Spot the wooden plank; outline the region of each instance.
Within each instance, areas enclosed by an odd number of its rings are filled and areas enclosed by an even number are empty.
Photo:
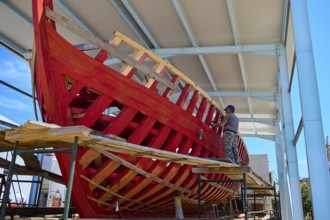
[[[60,139],[64,140],[69,139],[76,137],[81,138],[86,138],[89,134],[93,132],[93,130],[83,126],[71,126],[69,127],[41,129],[22,130],[18,129],[6,132],[5,139],[12,142],[18,141],[24,144],[25,143],[31,142],[42,139],[41,140],[46,142],[49,141],[55,141]]]
[[[137,69],[144,73],[148,76],[156,80],[164,85],[173,89],[175,88],[175,85],[167,78],[163,76],[161,76],[157,73],[144,64],[143,64],[131,57],[121,52],[111,45],[110,45],[106,43],[101,39],[86,31],[74,23],[62,16],[58,14],[46,7],[45,9],[46,11],[46,16],[51,19],[55,21],[68,29],[82,37],[90,41],[94,44],[98,46],[109,53],[117,57],[126,63],[127,63],[133,66]]]
[[[62,184],[64,184],[62,177],[62,176],[56,174],[51,172],[40,169],[32,169],[26,166],[22,166],[17,164],[14,164],[14,166],[13,170],[14,174],[21,175],[36,176],[40,176],[52,181]],[[9,170],[11,162],[0,157],[0,167],[5,169]]]
[[[192,173],[202,174],[209,173],[215,173],[232,174],[240,174],[247,173],[251,172],[251,168],[246,166],[244,167],[214,167],[210,168],[204,167],[193,167],[192,169]]]
[[[93,149],[88,149],[79,159],[78,163],[82,166],[82,169],[85,169],[95,158],[100,157],[100,153],[96,151]]]

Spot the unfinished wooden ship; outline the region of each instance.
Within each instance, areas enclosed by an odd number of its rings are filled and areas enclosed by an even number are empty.
[[[219,122],[223,116],[222,111],[208,95],[178,70],[138,44],[120,33],[115,33],[111,42],[107,43],[84,31],[73,23],[57,14],[53,9],[52,1],[33,0],[33,18],[35,41],[35,58],[33,67],[36,86],[36,92],[42,117],[45,122],[58,124],[62,126],[83,125],[107,134],[117,135],[128,142],[157,149],[205,158],[224,158],[221,130],[210,128],[211,121]],[[102,218],[174,216],[175,210],[173,198],[179,195],[182,199],[182,207],[185,215],[197,215],[197,190],[198,180],[197,175],[191,172],[193,166],[174,162],[143,157],[143,154],[131,155],[123,153],[113,153],[131,165],[129,166],[113,160],[86,146],[78,149],[72,193],[72,201],[80,216],[86,218]],[[203,183],[201,200],[205,202],[222,201],[232,196],[239,187],[238,183],[228,183],[211,184]],[[73,45],[57,32],[58,25],[64,26],[87,40],[97,48],[97,56],[92,56]],[[67,181],[70,165],[70,154],[56,154],[65,181]],[[241,161],[248,163],[249,157],[243,141],[239,136],[239,156]],[[123,63],[111,66],[103,64],[111,56],[117,57]],[[230,179],[225,174],[204,174],[205,179]],[[133,168],[143,169],[149,175],[142,175]],[[156,181],[151,177],[158,177],[164,182]]]

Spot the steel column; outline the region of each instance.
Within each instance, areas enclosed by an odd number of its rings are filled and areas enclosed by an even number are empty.
[[[276,186],[275,181],[274,183],[274,202],[275,206],[274,204],[275,208],[274,206],[275,209],[274,216],[276,220],[279,218],[277,218],[278,216],[278,209],[279,207],[277,203],[277,199]]]
[[[304,132],[308,167],[311,185],[313,212],[314,219],[320,220],[325,219],[329,219],[330,189],[330,183],[327,156],[326,158],[324,135],[320,105],[317,82],[316,76],[316,72],[313,54],[312,43],[308,16],[307,1],[305,0],[298,1],[292,0],[291,3],[295,44],[297,61],[299,86],[300,92],[301,104],[304,126]]]
[[[282,143],[280,127],[278,123],[276,125],[277,134],[276,138],[275,147],[276,153],[277,167],[278,177],[279,191],[281,192],[282,196],[280,197],[281,211],[281,216],[285,219],[290,219],[292,218],[290,197],[288,188],[285,188],[288,186],[286,176],[285,177],[286,171],[286,165],[284,162],[284,157],[285,155]],[[278,101],[278,106],[280,106],[280,104]],[[278,112],[280,113],[280,109]],[[290,218],[288,217],[291,216]]]
[[[282,126],[284,132],[285,142],[285,149],[287,158],[288,168],[288,172],[290,184],[293,220],[303,220],[303,212],[301,194],[300,187],[300,183],[297,159],[297,155],[295,146],[293,142],[294,138],[294,134],[293,117],[291,99],[289,91],[289,86],[288,69],[286,53],[284,46],[280,46],[279,51],[279,65],[280,73],[279,73],[281,92],[280,90],[282,101],[282,108],[283,112],[282,117],[283,121]]]
[[[13,172],[15,163],[16,163],[17,151],[19,144],[18,140],[17,142],[16,140],[14,147],[11,161],[9,169],[9,172],[7,178],[5,190],[3,197],[2,203],[0,220],[5,220],[6,211],[6,207],[9,200],[10,188],[12,181]]]

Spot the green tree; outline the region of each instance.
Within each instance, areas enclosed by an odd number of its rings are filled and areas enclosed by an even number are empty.
[[[306,182],[301,182],[300,186],[301,188],[301,192],[303,208],[304,216],[307,217],[312,216],[312,205],[311,194],[310,185]]]

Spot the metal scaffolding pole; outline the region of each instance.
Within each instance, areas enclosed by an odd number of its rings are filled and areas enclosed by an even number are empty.
[[[291,99],[289,91],[289,87],[288,68],[287,62],[286,51],[284,46],[280,46],[279,51],[279,73],[280,89],[282,104],[282,108],[283,112],[282,116],[283,122],[281,125],[283,130],[285,141],[285,148],[287,159],[288,169],[288,173],[290,186],[291,196],[292,212],[292,216],[294,220],[303,220],[303,212],[301,194],[300,187],[300,183],[297,159],[297,155],[295,146],[293,141],[295,136],[294,134],[293,117]]]
[[[202,217],[201,216],[201,183],[204,182],[211,182],[215,183],[226,182],[231,182],[235,183],[237,182],[242,184],[240,189],[244,191],[244,197],[242,200],[243,211],[245,214],[245,219],[248,220],[248,212],[247,193],[247,188],[246,175],[247,174],[243,173],[243,178],[234,180],[235,179],[223,180],[222,179],[216,180],[205,180],[201,178],[201,174],[198,174],[198,214],[198,218]]]
[[[320,220],[323,219],[329,219],[330,189],[330,183],[328,165],[325,149],[324,133],[323,128],[319,97],[313,53],[307,6],[307,1],[305,0],[298,1],[292,0],[291,3],[295,44],[297,61],[299,86],[300,92],[301,104],[304,126],[304,132],[308,167],[311,185],[313,211],[314,219]]]
[[[6,186],[5,187],[5,191],[3,197],[2,203],[0,220],[5,220],[6,210],[7,203],[9,202],[10,187],[12,182],[12,178],[14,171],[14,166],[16,161],[18,146],[19,148],[19,142],[16,141],[14,147],[12,156],[11,160],[13,161],[10,163],[9,172],[7,178]]]

